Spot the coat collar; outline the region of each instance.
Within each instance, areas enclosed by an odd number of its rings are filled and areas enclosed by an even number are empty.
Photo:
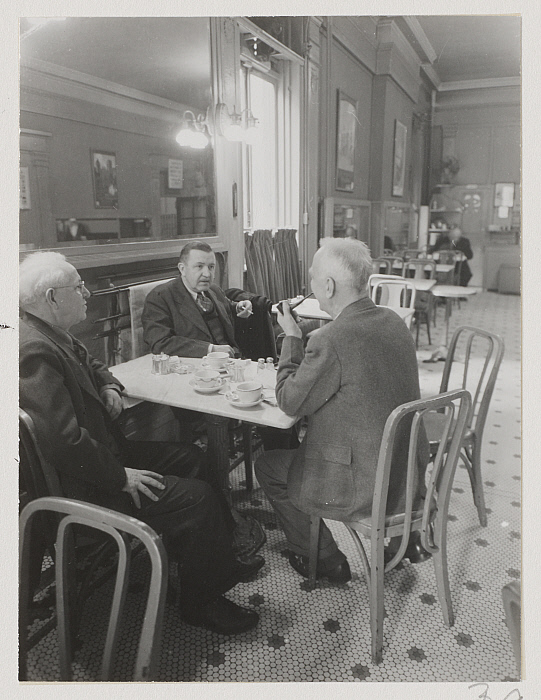
[[[79,360],[74,350],[73,342],[71,334],[58,327],[48,323],[38,317],[28,313],[25,313],[23,320],[31,327],[45,336],[56,345],[69,362],[80,386],[101,403],[101,399],[87,371],[81,367]]]

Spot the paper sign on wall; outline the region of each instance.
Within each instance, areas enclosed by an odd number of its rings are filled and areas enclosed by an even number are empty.
[[[508,218],[509,212],[509,207],[505,206],[499,206],[498,209],[498,218],[503,219],[504,219]]]
[[[183,161],[176,159],[168,159],[168,185],[169,189],[181,189],[183,186]]]

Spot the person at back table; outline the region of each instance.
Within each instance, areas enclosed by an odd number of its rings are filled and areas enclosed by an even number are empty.
[[[185,245],[181,251],[178,266],[180,274],[178,278],[154,288],[146,298],[142,316],[144,339],[153,354],[163,353],[185,357],[203,357],[213,351],[228,352],[231,357],[240,354],[234,336],[234,314],[244,319],[252,313],[252,303],[248,300],[234,302],[228,299],[220,288],[213,284],[216,267],[216,256],[207,242],[195,241]]]
[[[310,515],[345,521],[370,516],[379,451],[386,420],[396,407],[421,397],[415,348],[411,334],[399,316],[390,309],[376,306],[369,297],[367,289],[372,263],[368,247],[358,240],[327,239],[314,257],[310,273],[312,290],[322,309],[334,319],[312,336],[304,350],[300,331],[287,306],[278,321],[286,333],[279,362],[276,387],[277,404],[287,415],[307,416],[306,434],[297,450],[277,450],[263,454],[256,462],[255,469],[258,480],[277,513],[285,532],[290,551],[289,562],[296,571],[306,577],[308,573]],[[352,577],[346,557],[338,548],[328,528],[322,524],[319,547],[317,575],[335,582],[346,582]],[[387,513],[403,512],[409,441],[409,427],[404,420],[398,432],[398,446],[392,466]],[[418,456],[418,472],[414,492],[419,503],[425,492],[424,476],[429,455],[426,438]],[[404,555],[414,564],[429,557],[414,532]],[[391,539],[390,551],[395,553],[399,543]]]
[[[467,261],[473,259],[473,252],[468,238],[463,235],[462,231],[458,226],[454,226],[450,230],[448,234],[441,233],[430,252],[436,252],[440,250],[449,250],[462,252],[467,259],[462,262],[457,262],[455,268],[457,274],[460,270],[459,286],[467,286],[472,276],[470,267]]]

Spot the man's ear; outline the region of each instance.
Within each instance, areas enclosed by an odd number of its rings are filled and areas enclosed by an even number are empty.
[[[54,288],[50,287],[52,288],[47,289],[45,295],[46,302],[50,305],[55,305],[56,307],[57,303],[54,297]]]
[[[330,299],[331,298],[333,297],[336,291],[336,285],[335,281],[332,277],[328,277],[327,279],[326,277],[326,297]]]
[[[180,262],[179,262],[177,266],[178,269],[181,275],[182,275],[184,268],[184,263]]]

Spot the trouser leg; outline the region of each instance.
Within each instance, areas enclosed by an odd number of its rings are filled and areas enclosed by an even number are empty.
[[[284,530],[291,550],[296,553],[308,557],[309,553],[310,519],[309,515],[301,511],[290,501],[287,491],[287,475],[295,454],[295,450],[275,450],[260,456],[255,465],[255,470],[258,481],[276,512]],[[345,556],[339,551],[330,531],[322,521],[319,543],[319,561],[325,560],[326,567],[333,567],[345,561]]]
[[[200,605],[206,603],[235,585],[236,581],[234,575],[236,564],[233,554],[231,533],[225,525],[223,515],[215,493],[209,485],[203,481],[165,476],[164,481],[166,488],[162,490],[152,489],[159,497],[159,501],[153,501],[141,494],[141,509],[135,514],[161,534],[169,557],[178,562],[180,582],[180,600],[188,605]]]

